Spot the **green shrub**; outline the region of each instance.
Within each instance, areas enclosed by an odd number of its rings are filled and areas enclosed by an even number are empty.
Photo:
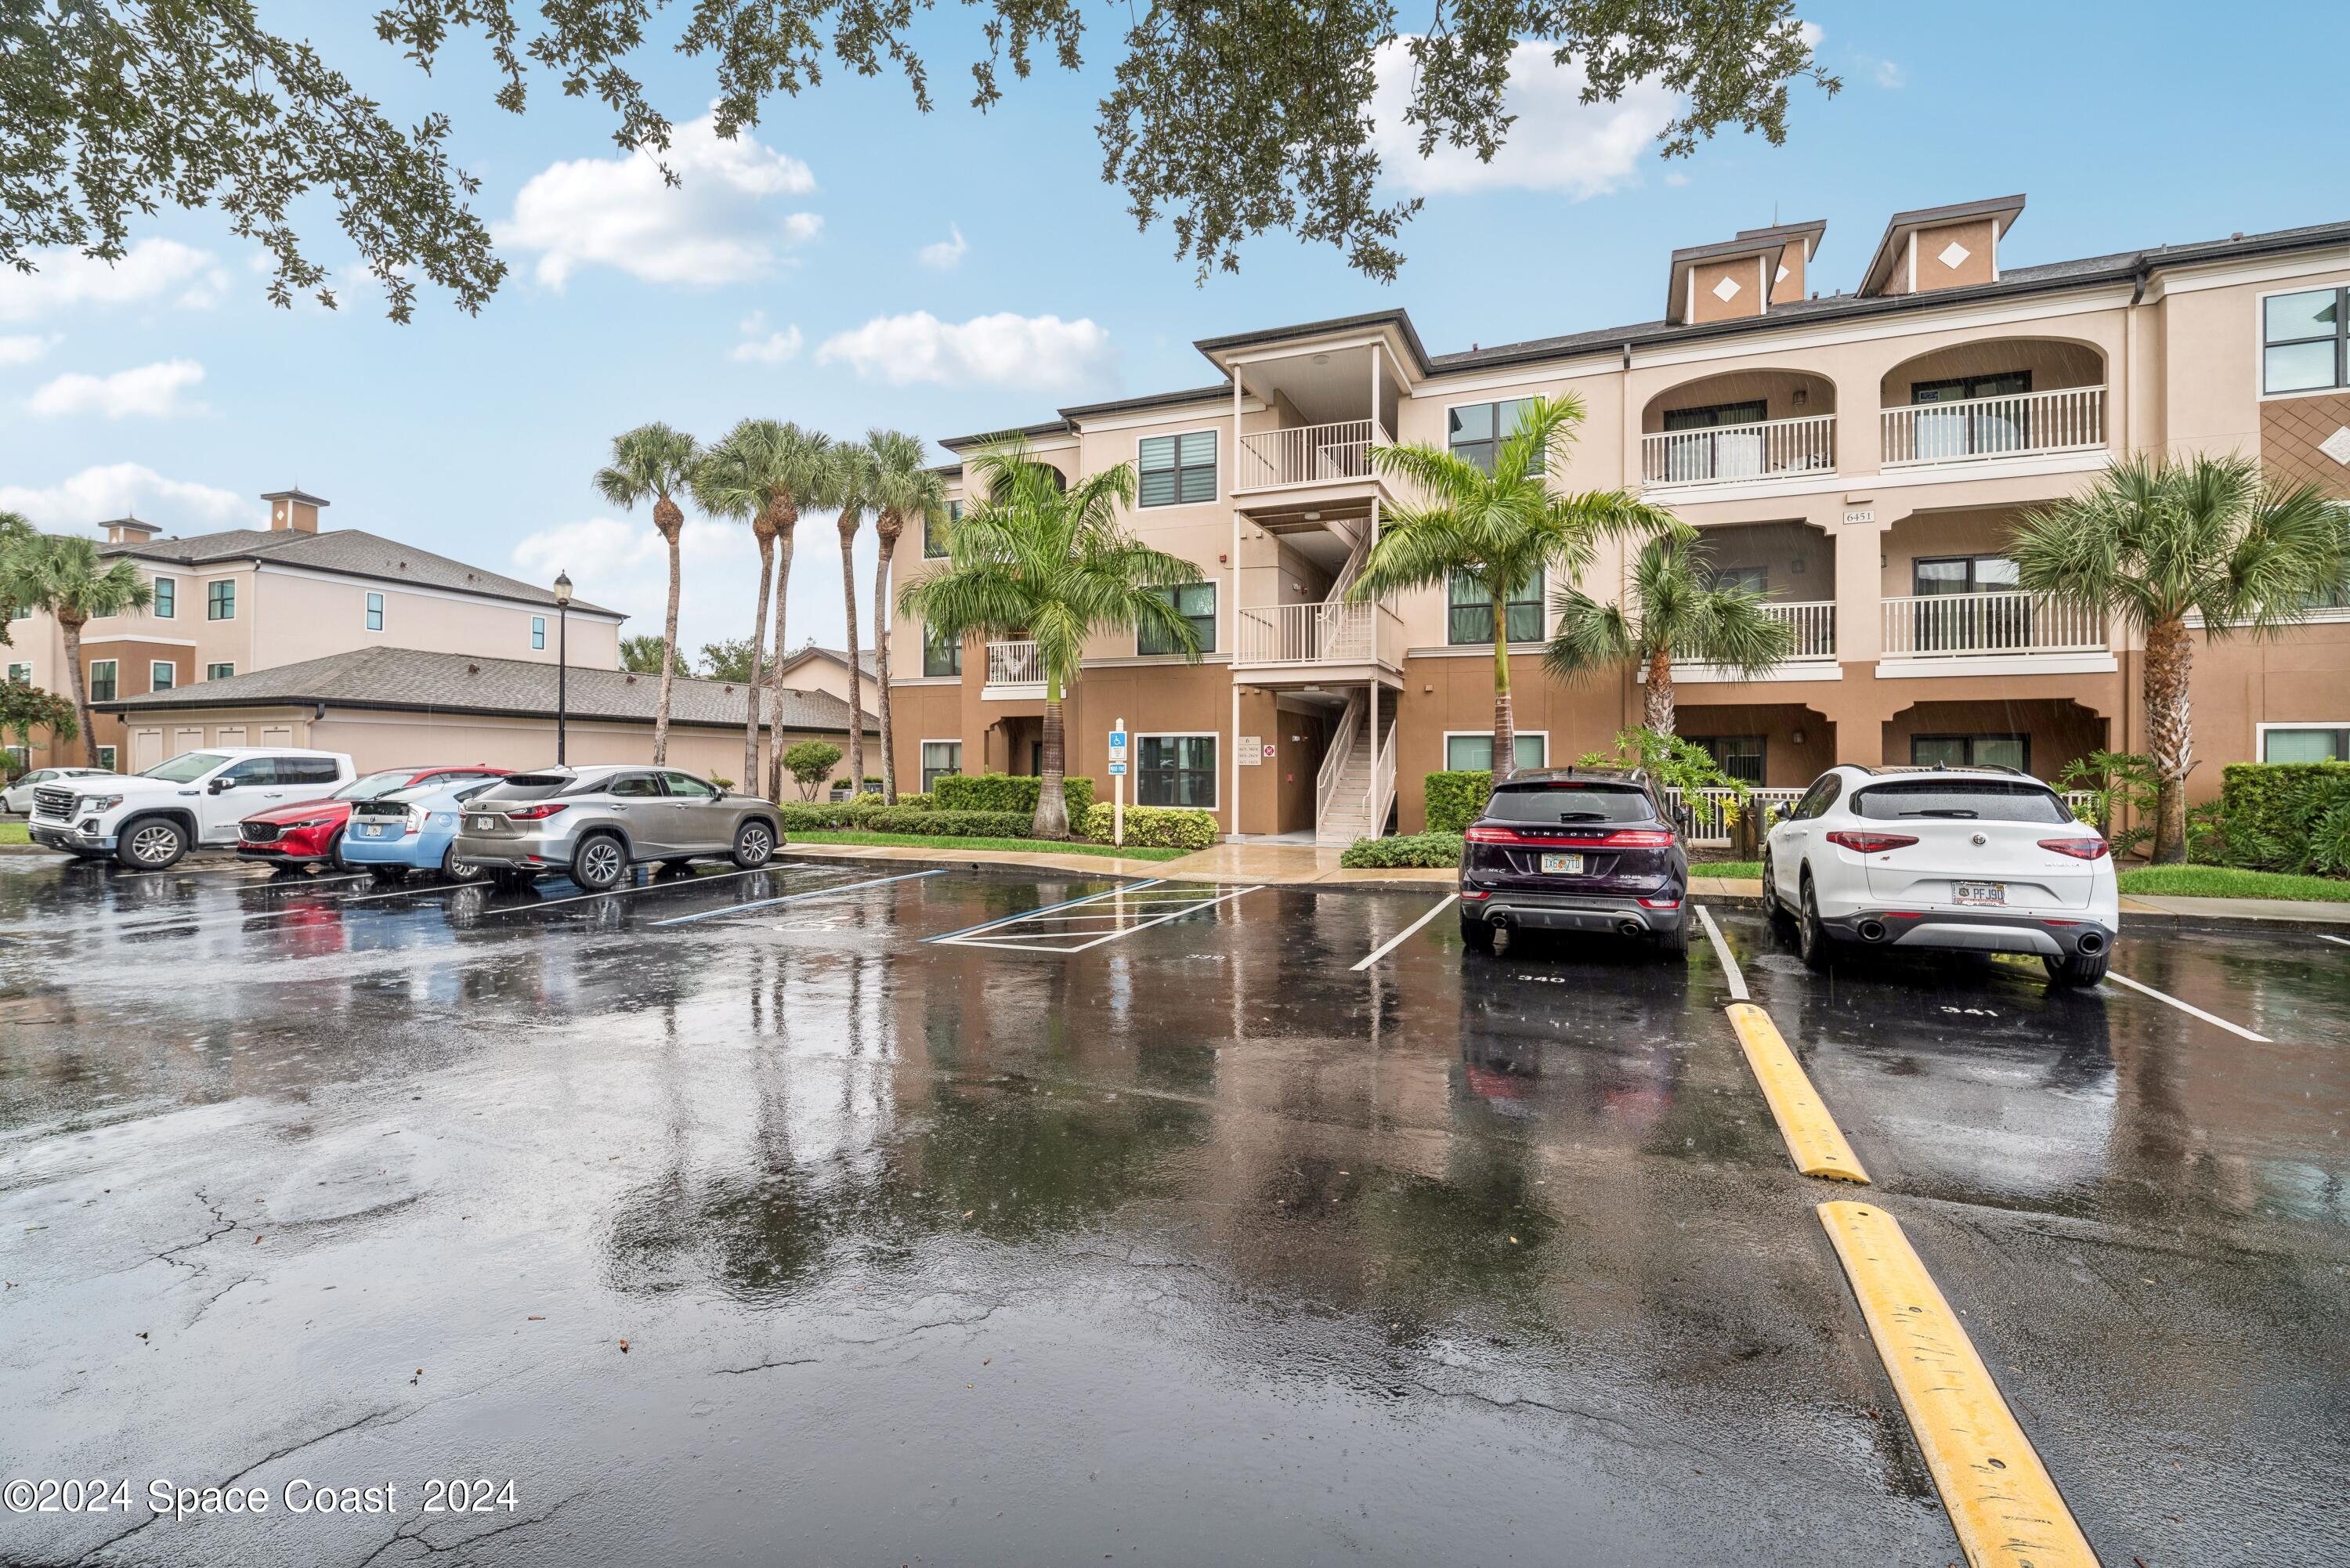
[[[1426,830],[1429,834],[1457,834],[1465,830],[1482,813],[1492,789],[1491,770],[1430,771],[1424,778]]]
[[[854,826],[868,833],[917,833],[941,838],[1027,838],[1030,814],[1024,811],[941,811],[934,806],[890,805],[868,814]]]
[[[931,809],[934,805],[933,796],[927,793],[918,792],[901,792],[897,804],[900,806],[920,809]]]
[[[1462,857],[1464,841],[1461,833],[1449,831],[1427,831],[1417,835],[1359,839],[1342,852],[1341,866],[1349,868],[1457,868]]]
[[[843,755],[841,747],[827,742],[807,739],[785,748],[781,759],[782,765],[799,785],[802,801],[811,800]]]
[[[785,802],[776,809],[783,832],[837,829],[847,826],[845,805],[816,803]]]
[[[2189,857],[2205,863],[2286,873],[2338,876],[2350,871],[2350,763],[2239,763],[2224,768],[2222,795],[2189,815]]]
[[[1125,842],[1127,846],[1195,850],[1207,848],[1215,842],[1221,827],[1214,814],[1207,810],[1128,805],[1125,812]],[[1083,817],[1081,836],[1093,843],[1112,844],[1114,809],[1110,804],[1096,802]]]
[[[2151,760],[2143,754],[2098,750],[2065,764],[2055,780],[2055,788],[2064,792],[2085,792],[2091,798],[2074,813],[2107,837],[2116,857],[2127,855],[2152,838],[2158,782]],[[2117,819],[2126,808],[2135,819],[2127,828],[2117,826]]]
[[[934,784],[933,796],[937,808],[953,810],[1035,813],[1042,782],[1035,777],[984,774],[941,776]],[[1093,779],[1070,774],[1064,779],[1065,799],[1072,824],[1084,821],[1095,796]]]

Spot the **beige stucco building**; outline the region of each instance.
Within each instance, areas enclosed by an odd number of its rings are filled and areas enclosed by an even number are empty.
[[[561,613],[552,591],[359,529],[320,527],[325,500],[291,489],[265,495],[271,525],[189,537],[162,536],[155,525],[127,517],[106,524],[102,556],[132,561],[154,594],[148,607],[89,622],[80,637],[83,675],[94,704],[169,691],[373,647],[472,654],[552,665],[567,638],[571,666],[617,670],[621,613],[576,599]],[[68,692],[63,634],[52,617],[36,610],[13,622],[4,655],[10,673],[60,695]],[[116,712],[103,711],[93,725],[102,761],[133,771],[162,760],[132,742]],[[32,764],[82,762],[80,742],[57,749],[38,734],[31,749],[11,748]]]
[[[2017,591],[2005,541],[2025,510],[2072,494],[2123,453],[2251,453],[2272,473],[2350,496],[2350,223],[2023,266],[2007,259],[2022,196],[1896,214],[1860,266],[1827,267],[1824,223],[1752,230],[1670,256],[1661,320],[1432,356],[1400,309],[1202,340],[1216,381],[1191,390],[1071,409],[1020,431],[1036,455],[1072,477],[1135,462],[1142,495],[1125,521],[1142,540],[1198,564],[1200,584],[1180,596],[1211,650],[1197,668],[1126,638],[1098,637],[1067,703],[1072,771],[1102,776],[1111,723],[1128,722],[1140,799],[1213,808],[1229,832],[1349,837],[1388,820],[1418,827],[1423,774],[1489,762],[1492,679],[1488,607],[1473,594],[1440,587],[1359,607],[1341,598],[1388,511],[1411,499],[1367,462],[1374,443],[1423,442],[1483,456],[1526,397],[1573,395],[1586,413],[1557,481],[1568,489],[1631,489],[1700,528],[1715,570],[1761,588],[1797,630],[1797,657],[1763,680],[1677,670],[1679,727],[1758,785],[1800,786],[1828,763],[2001,762],[2047,777],[2095,747],[2142,751],[2141,651],[2117,626]],[[2197,795],[2213,793],[2226,761],[2345,754],[2350,723],[2350,609],[2329,608],[2274,641],[2210,640],[2196,649]],[[1013,639],[941,649],[902,619],[893,629],[899,776],[1036,768],[1043,691],[1030,645]],[[1539,669],[1553,582],[1513,595],[1512,665],[1522,763],[1567,763],[1638,721],[1634,676],[1564,685]],[[1584,579],[1589,592],[1617,595],[1625,561],[1613,550]],[[931,568],[937,540],[899,555],[901,581]]]

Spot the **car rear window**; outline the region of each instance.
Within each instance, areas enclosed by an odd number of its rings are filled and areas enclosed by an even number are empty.
[[[414,776],[411,770],[401,769],[380,772],[361,777],[346,785],[329,797],[348,800],[371,800],[404,788]]]
[[[1518,787],[1506,786],[1495,792],[1486,806],[1486,817],[1496,821],[1537,824],[1569,822],[1619,823],[1654,821],[1654,808],[1643,791],[1619,786],[1575,784],[1550,784]]]
[[[1939,817],[2047,824],[2068,824],[2075,820],[2060,798],[2045,787],[2033,783],[1998,780],[1935,780],[1874,784],[1857,793],[1851,803],[1854,815],[1871,821]]]
[[[543,800],[554,796],[577,781],[567,775],[558,774],[541,775],[514,774],[506,777],[478,798],[487,801],[513,801],[528,802]]]

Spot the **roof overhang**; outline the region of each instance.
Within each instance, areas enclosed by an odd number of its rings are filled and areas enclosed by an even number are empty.
[[[2002,237],[2025,208],[2026,196],[2019,194],[1894,213],[1865,271],[1857,293],[1865,296],[1881,293],[1913,234],[1922,230],[1989,218],[1993,222],[1996,234]]]
[[[1726,242],[1677,250],[1671,254],[1665,321],[1677,326],[1686,321],[1685,306],[1690,291],[1690,274],[1693,268],[1710,264],[1760,259],[1766,279],[1775,275],[1785,250],[1795,242],[1788,230],[1754,231]]]

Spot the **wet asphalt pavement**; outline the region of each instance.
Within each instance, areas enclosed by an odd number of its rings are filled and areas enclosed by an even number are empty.
[[[1431,896],[1261,890],[1167,918],[1166,886],[973,935],[1025,947],[921,940],[1111,889],[1108,880],[795,862],[589,898],[286,880],[213,862],[156,877],[10,855],[0,876],[0,1477],[129,1480],[130,1510],[0,1515],[0,1562],[188,1563],[1956,1563],[1961,1556],[1812,1205],[1852,1191],[1796,1176],[1721,1011],[1726,976],[1702,940],[1684,970],[1612,945],[1540,942],[1471,955],[1442,916],[1365,973],[1350,967],[1430,908]],[[2308,937],[2125,938],[2116,971],[2275,1041],[2257,1044],[2126,989],[2052,994],[2034,964],[1882,960],[1813,977],[1757,915],[1716,910],[1732,950],[1967,1327],[2108,1565],[2350,1562],[2350,950]],[[180,1518],[148,1511],[150,1481],[270,1489],[270,1513]],[[393,1512],[287,1512],[294,1482],[399,1489]],[[422,1511],[433,1478],[492,1481],[485,1511]]]

